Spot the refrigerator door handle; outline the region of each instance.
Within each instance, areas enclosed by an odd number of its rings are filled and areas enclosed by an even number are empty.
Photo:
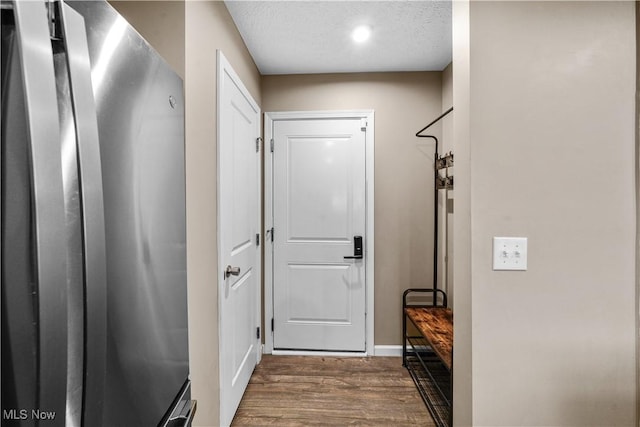
[[[191,427],[192,422],[196,412],[197,406],[197,400],[191,400],[191,381],[187,380],[184,385],[177,400],[174,407],[170,409],[168,417],[164,421],[159,424],[159,427]]]
[[[106,368],[106,299],[106,259],[104,206],[98,126],[96,108],[91,78],[91,67],[87,37],[84,19],[80,14],[64,3],[60,3],[60,16],[62,23],[62,36],[67,56],[73,111],[76,127],[76,135],[82,209],[86,315],[85,370],[83,421],[85,425],[100,426],[102,422]]]
[[[195,416],[197,405],[197,401],[195,400],[191,400],[189,404],[189,410],[185,420],[184,427],[190,427],[192,426],[192,422]]]
[[[44,1],[13,1],[12,6],[14,11],[19,59],[21,63],[29,150],[33,213],[35,267],[35,278],[37,291],[38,333],[37,345],[38,371],[37,407],[28,410],[55,412],[55,419],[50,422],[52,426],[64,425],[65,419],[67,352],[67,270],[65,220],[61,159],[61,142],[52,48],[50,38],[47,11]]]
[[[193,419],[195,416],[197,405],[197,400],[188,400],[190,401],[183,402],[184,406],[179,414],[172,416],[164,425],[164,427],[191,427]]]

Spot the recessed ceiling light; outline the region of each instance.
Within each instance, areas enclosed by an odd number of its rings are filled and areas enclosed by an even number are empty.
[[[360,43],[361,43],[369,39],[369,38],[371,34],[371,28],[365,25],[363,25],[355,28],[352,33],[352,37],[355,42]]]

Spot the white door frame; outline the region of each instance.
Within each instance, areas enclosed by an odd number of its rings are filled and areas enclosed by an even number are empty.
[[[366,316],[365,325],[366,353],[351,353],[360,356],[364,354],[371,356],[375,355],[374,348],[374,110],[338,110],[336,111],[306,111],[266,112],[264,122],[265,147],[264,166],[265,191],[264,198],[264,226],[263,235],[265,243],[264,252],[265,334],[264,354],[294,354],[303,355],[308,354],[339,355],[344,356],[350,353],[314,352],[296,351],[273,351],[273,334],[271,330],[271,320],[273,316],[273,246],[268,232],[273,226],[273,183],[272,154],[268,148],[273,137],[273,122],[282,120],[309,119],[351,118],[366,121],[365,148],[366,227],[365,251],[366,267],[366,281],[365,285],[366,301]]]
[[[218,288],[218,339],[219,345],[218,349],[220,400],[220,424],[225,426],[226,422],[221,418],[226,414],[222,407],[223,403],[222,396],[224,392],[223,375],[223,355],[226,350],[223,346],[223,334],[229,333],[229,329],[223,323],[222,315],[223,295],[225,283],[223,276],[224,269],[222,244],[224,236],[227,231],[221,222],[220,207],[223,201],[221,188],[226,185],[220,172],[222,136],[221,130],[225,124],[221,119],[222,111],[220,107],[224,88],[221,83],[223,72],[228,75],[257,113],[258,119],[256,137],[260,136],[260,126],[261,112],[260,108],[229,62],[220,50],[217,50],[217,155],[217,252],[218,268],[216,281]],[[258,155],[256,191],[258,195],[258,207],[255,217],[257,231],[261,229],[261,208],[263,203],[261,193],[262,184],[261,179],[261,170],[262,162]],[[256,266],[258,280],[256,300],[256,318],[260,326],[261,312],[261,289],[260,278],[262,267],[260,251],[258,251]],[[256,364],[260,362],[262,353],[258,347]],[[258,149],[263,150],[262,143]],[[265,240],[260,240],[261,246]]]

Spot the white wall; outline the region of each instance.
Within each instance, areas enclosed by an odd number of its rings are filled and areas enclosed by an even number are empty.
[[[471,319],[456,319],[456,335],[473,336],[456,345],[456,353],[471,351],[471,366],[465,356],[454,361],[454,373],[471,376],[471,408],[458,408],[461,419],[471,414],[474,426],[546,425],[550,426],[589,425],[595,426],[636,425],[635,294],[635,59],[635,3],[622,2],[474,2],[454,8],[456,40],[454,59],[454,77],[456,180],[456,301],[470,302]],[[492,272],[492,236],[524,236],[529,238],[529,267],[527,272]],[[460,403],[469,403],[469,390],[461,386],[465,394]]]

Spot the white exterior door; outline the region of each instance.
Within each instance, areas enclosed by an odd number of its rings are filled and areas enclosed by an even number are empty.
[[[219,299],[220,367],[221,425],[229,426],[260,355],[260,340],[257,329],[260,325],[260,250],[257,239],[260,227],[260,154],[257,142],[260,132],[260,111],[257,105],[222,54],[218,52],[218,196],[219,228]]]
[[[366,209],[365,152],[366,120],[358,118],[274,120],[272,132],[274,144],[273,161],[273,313],[274,317],[273,346],[275,350],[365,351],[366,265]],[[362,258],[345,258],[354,256],[356,236],[361,236]]]

